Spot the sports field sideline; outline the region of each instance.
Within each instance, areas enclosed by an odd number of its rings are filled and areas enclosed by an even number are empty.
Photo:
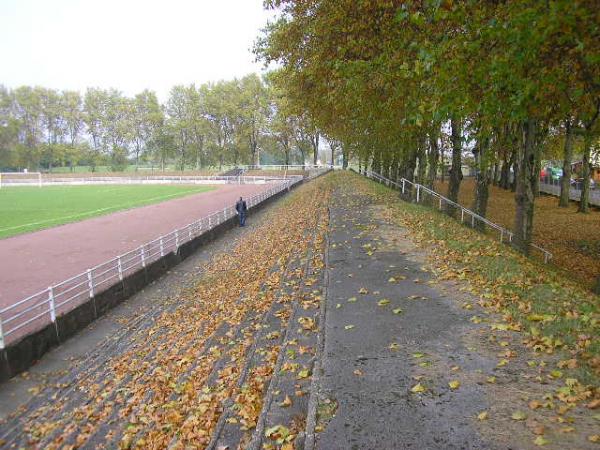
[[[0,239],[15,235],[61,225],[136,207],[148,205],[189,195],[214,190],[215,186],[181,185],[86,185],[80,186],[16,187],[0,188]]]

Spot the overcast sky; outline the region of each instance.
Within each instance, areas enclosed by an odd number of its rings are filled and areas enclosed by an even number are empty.
[[[262,65],[255,62],[251,50],[253,42],[270,15],[263,10],[261,0],[0,0],[0,83],[10,87],[22,85],[37,85],[59,89],[74,89],[82,91],[87,87],[114,87],[130,95],[147,88],[155,90],[163,101],[172,85],[196,83],[239,77],[251,72],[261,72]]]

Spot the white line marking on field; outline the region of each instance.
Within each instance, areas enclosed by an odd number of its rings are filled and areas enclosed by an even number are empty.
[[[4,228],[0,228],[0,232],[18,229],[42,224],[60,221],[65,219],[69,219],[93,214],[96,213],[113,209],[117,209],[127,205],[123,203],[122,205],[118,205],[94,210],[72,215],[36,222],[10,227]],[[163,199],[187,193],[198,192],[198,193],[207,192],[205,191],[199,192],[195,190],[190,190],[188,191],[184,191],[177,193],[164,196],[147,199],[144,201],[151,201]],[[139,205],[142,206],[150,206],[148,205]]]

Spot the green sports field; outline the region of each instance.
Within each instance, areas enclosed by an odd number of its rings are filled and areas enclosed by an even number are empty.
[[[208,191],[216,188],[209,186],[152,185],[89,185],[85,186],[15,187],[0,188],[0,239],[15,235],[82,220],[118,211],[165,201],[184,196]]]

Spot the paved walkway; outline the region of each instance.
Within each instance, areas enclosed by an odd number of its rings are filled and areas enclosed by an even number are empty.
[[[214,190],[161,203],[119,212],[57,227],[0,240],[0,308],[6,306],[77,274],[87,269],[135,248],[144,243],[208,215],[227,206],[232,206],[240,195],[248,197],[268,189],[269,184],[262,185],[223,185]]]
[[[453,393],[447,383],[457,377],[449,368],[456,366],[466,369],[493,369],[495,362],[477,357],[465,348],[460,338],[471,325],[465,311],[455,306],[438,287],[428,284],[430,276],[409,253],[417,251],[398,228],[387,225],[379,216],[379,209],[366,197],[339,194],[335,205],[331,207],[329,262],[330,266],[325,331],[325,342],[319,391],[319,403],[330,401],[336,404],[335,414],[318,435],[316,447],[320,449],[409,449],[493,448],[490,444],[483,441],[473,426],[473,417],[486,406],[483,391],[478,385],[465,386]],[[415,394],[410,391],[419,382],[428,390],[423,394]]]

